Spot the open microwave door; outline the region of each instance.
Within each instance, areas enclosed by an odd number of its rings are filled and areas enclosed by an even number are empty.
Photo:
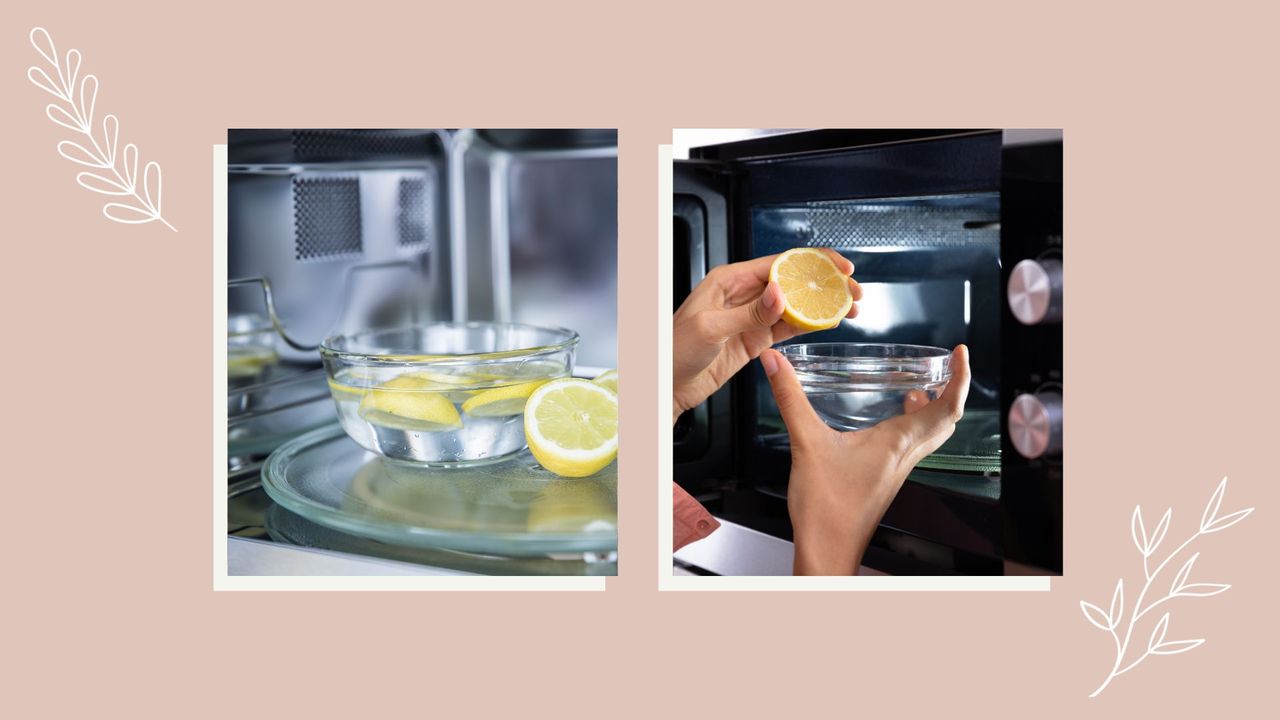
[[[673,309],[678,308],[712,267],[726,263],[729,257],[728,177],[720,164],[678,160],[674,165],[673,202]],[[731,460],[732,415],[730,389],[724,386],[699,406],[684,413],[676,420],[673,432],[673,457],[676,482],[692,495],[705,497],[718,489],[720,482],[732,473]]]

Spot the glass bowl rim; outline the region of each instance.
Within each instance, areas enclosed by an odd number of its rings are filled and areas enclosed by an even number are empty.
[[[818,343],[793,343],[779,347],[778,351],[788,358],[821,359],[831,361],[888,362],[949,360],[954,352],[941,347],[901,343],[816,342]],[[887,354],[883,355],[859,355],[855,354],[835,355],[820,355],[803,352],[792,349],[812,347],[838,347],[861,348],[873,347],[882,348],[906,348],[914,350],[921,350],[929,352],[916,355]]]
[[[472,321],[461,322],[439,321],[435,322],[367,329],[355,332],[332,335],[325,338],[320,347],[321,356],[374,364],[423,365],[461,363],[507,359],[523,359],[540,357],[572,349],[581,341],[577,331],[557,326],[542,326],[523,323]],[[562,335],[564,339],[557,343],[510,350],[473,353],[427,354],[423,353],[406,353],[380,354],[342,350],[332,346],[339,340],[399,331],[424,330],[432,327],[444,327],[470,329],[489,328],[509,328],[540,331]]]

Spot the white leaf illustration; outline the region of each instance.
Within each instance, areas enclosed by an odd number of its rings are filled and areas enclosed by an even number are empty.
[[[102,143],[95,136],[96,105],[100,84],[96,75],[82,72],[82,54],[76,49],[68,50],[62,63],[50,35],[43,27],[34,27],[29,34],[30,43],[47,65],[29,67],[27,75],[31,83],[61,102],[46,105],[46,116],[57,125],[85,137],[60,141],[57,146],[58,155],[76,164],[93,169],[76,174],[77,184],[96,193],[120,197],[132,197],[132,201],[107,203],[103,207],[103,215],[113,221],[135,224],[157,221],[176,232],[176,228],[161,215],[162,193],[162,174],[160,165],[153,160],[145,164],[139,177],[140,152],[131,142],[120,152],[120,123],[116,115],[106,113],[101,119]]]
[[[1167,611],[1162,617],[1153,630],[1148,643],[1148,650],[1152,651],[1157,647],[1162,644],[1167,633],[1170,615]]]
[[[138,151],[137,147],[133,144],[126,144],[124,151],[123,165],[124,167],[124,178],[131,188],[136,186],[137,173]]]
[[[1201,553],[1196,552],[1183,565],[1175,576],[1171,586],[1170,594],[1176,594],[1186,584],[1193,566]]]
[[[46,106],[46,114],[52,121],[71,130],[78,132],[85,132],[84,128],[80,123],[79,119],[60,106],[53,104]]]
[[[1153,532],[1148,544],[1147,551],[1148,555],[1155,552],[1164,538],[1168,530],[1171,518],[1172,509],[1170,508],[1165,512],[1157,526]]]
[[[116,116],[112,114],[108,114],[103,119],[103,128],[105,144],[104,151],[107,155],[106,160],[109,166],[114,167],[115,163],[118,144],[119,126],[118,120]]]
[[[1120,579],[1117,583],[1115,590],[1114,590],[1108,615],[1110,620],[1108,629],[1114,629],[1123,615],[1124,604],[1123,579]]]
[[[1163,643],[1149,650],[1152,654],[1163,655],[1172,655],[1186,652],[1204,643],[1205,639],[1193,639],[1195,640],[1172,641]]]
[[[33,66],[28,69],[28,77],[31,82],[41,88],[58,98],[65,101],[69,100],[62,91],[59,85],[55,84],[46,71],[38,67]]]
[[[117,180],[93,173],[87,172],[81,172],[76,177],[76,182],[83,187],[98,193],[110,195],[122,196],[134,194],[132,189],[121,185]]]
[[[1100,629],[1109,631],[1113,628],[1112,621],[1102,609],[1095,605],[1084,601],[1079,601],[1082,611],[1089,622]]]
[[[1081,601],[1082,612],[1092,625],[1109,631],[1115,644],[1114,663],[1106,676],[1088,697],[1097,697],[1118,677],[1126,673],[1152,655],[1173,655],[1186,652],[1204,643],[1204,639],[1166,641],[1171,615],[1166,611],[1151,631],[1145,652],[1138,654],[1133,652],[1141,641],[1135,630],[1143,617],[1165,603],[1177,598],[1192,597],[1207,597],[1223,593],[1232,586],[1222,583],[1197,583],[1190,580],[1201,553],[1197,552],[1182,562],[1182,552],[1204,534],[1226,529],[1239,522],[1254,511],[1252,507],[1219,517],[1227,483],[1225,476],[1217,486],[1204,510],[1197,531],[1153,565],[1152,556],[1169,533],[1173,508],[1167,509],[1149,536],[1139,506],[1135,507],[1131,520],[1131,533],[1133,541],[1142,555],[1141,567],[1145,583],[1138,592],[1130,587],[1132,604],[1125,623],[1123,577],[1117,584],[1112,600],[1109,613],[1094,605]],[[1157,599],[1148,599],[1148,593],[1168,579],[1166,571],[1176,559],[1182,564],[1174,575],[1168,593]]]
[[[108,168],[112,165],[104,161],[88,150],[74,141],[65,140],[58,143],[57,149],[60,155],[66,159],[81,165],[96,168]]]
[[[140,224],[158,220],[158,216],[144,209],[121,203],[108,203],[103,208],[103,214],[113,221],[130,224]]]
[[[146,204],[157,214],[161,213],[162,191],[162,180],[160,167],[157,162],[151,161],[144,167],[143,184],[143,190]]]
[[[1212,523],[1221,505],[1224,495],[1227,483],[1227,477],[1224,477],[1213,493],[1202,515],[1200,526],[1201,531],[1205,532]]]
[[[1190,597],[1207,597],[1219,594],[1232,587],[1228,584],[1208,583],[1198,583],[1183,586],[1175,593],[1177,596]]]
[[[78,50],[72,49],[66,53],[66,64],[64,68],[64,88],[75,88],[81,62],[81,56]]]
[[[33,46],[55,69],[59,67],[56,49],[47,31],[41,27],[36,27],[29,33],[29,38]]]
[[[91,128],[93,124],[93,120],[96,104],[96,99],[98,88],[98,82],[96,76],[89,74],[84,77],[80,89],[80,106],[82,115],[83,125],[86,128]]]
[[[1147,537],[1141,513],[1140,505],[1135,507],[1131,520],[1131,532],[1134,542],[1140,553],[1145,556],[1149,555]]]
[[[1207,533],[1217,532],[1231,526],[1242,520],[1253,512],[1254,508],[1248,508],[1243,510],[1235,512],[1215,520],[1209,527],[1203,530]]]

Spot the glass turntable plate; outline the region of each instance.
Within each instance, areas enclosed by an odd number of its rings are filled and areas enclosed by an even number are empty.
[[[1000,420],[997,410],[966,410],[964,415],[958,423],[952,436],[936,451],[918,463],[918,467],[928,469],[973,472],[988,474],[999,473],[1001,466],[1001,449]]]
[[[336,425],[307,433],[283,445],[270,456],[262,472],[263,487],[275,502],[311,521],[339,531],[392,544],[484,554],[523,557],[571,553],[605,553],[617,551],[616,462],[588,479],[560,478],[541,468],[527,449],[505,460],[484,465],[455,469],[419,466],[386,460],[361,448]]]

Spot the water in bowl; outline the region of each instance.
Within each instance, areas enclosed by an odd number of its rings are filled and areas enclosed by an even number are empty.
[[[889,418],[903,414],[910,393],[916,393],[924,399],[931,401],[937,398],[945,387],[947,380],[930,377],[929,373],[919,373],[907,371],[865,372],[821,368],[821,363],[815,363],[815,367],[805,368],[803,362],[797,363],[797,376],[814,410],[830,426],[842,431],[859,430],[871,427]]]
[[[346,432],[361,445],[388,458],[412,462],[453,466],[494,461],[520,451],[526,446],[523,425],[523,407],[529,396],[539,385],[565,374],[563,365],[528,363],[517,367],[414,370],[380,374],[376,377],[359,368],[343,371],[330,383],[339,418]]]

